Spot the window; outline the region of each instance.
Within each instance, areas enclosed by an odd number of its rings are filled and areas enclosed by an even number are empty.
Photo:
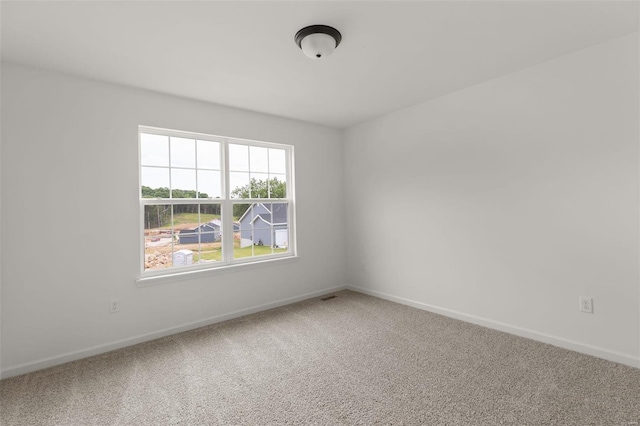
[[[143,245],[142,276],[164,275],[186,270],[207,269],[284,257],[294,256],[293,217],[292,146],[144,127],[139,127],[141,224]]]

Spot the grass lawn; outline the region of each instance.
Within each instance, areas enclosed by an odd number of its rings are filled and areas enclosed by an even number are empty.
[[[174,225],[189,224],[195,224],[197,227],[198,221],[198,213],[178,213],[173,216],[174,220]],[[206,223],[211,221],[215,219],[220,219],[220,215],[210,214],[200,214],[200,223]],[[162,227],[161,229],[166,229],[171,228],[171,224]]]
[[[194,262],[196,262],[200,260],[210,260],[221,261],[222,259],[222,255],[221,248],[216,248],[218,249],[206,250],[202,250],[199,255],[195,251],[194,254]]]
[[[202,245],[200,253],[198,253],[198,244],[193,244],[189,245],[175,246],[177,248],[183,248],[193,251],[193,261],[197,262],[201,260],[216,261],[222,261],[222,252],[221,243],[217,242],[217,243]],[[240,248],[240,240],[234,240],[234,247],[233,256],[235,259],[256,256],[268,255],[278,253],[283,253],[287,252],[287,248],[279,248],[272,250],[270,246],[249,246],[244,248]]]
[[[252,252],[252,247],[251,246],[243,248],[235,247],[233,255],[235,259],[255,256],[268,255],[272,254],[271,248],[268,246],[253,246],[253,255]],[[214,249],[205,249],[199,254],[195,250],[193,259],[195,263],[200,260],[210,260],[221,261],[222,257],[221,248],[216,248]],[[287,251],[287,249],[281,248],[273,249],[273,253],[283,253]]]
[[[234,258],[238,258],[251,257],[252,255],[252,245],[244,248],[234,247]],[[259,246],[255,245],[257,246],[253,246],[253,256],[268,255],[272,254],[271,247],[267,246]],[[273,253],[284,253],[288,249],[278,248],[273,250]]]

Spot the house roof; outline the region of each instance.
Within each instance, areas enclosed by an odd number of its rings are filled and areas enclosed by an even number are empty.
[[[256,208],[256,206],[261,207],[263,211],[259,211],[250,221],[252,224],[258,218],[269,224],[287,224],[287,203],[254,203],[248,208],[239,220],[240,223],[246,218],[248,214]]]
[[[220,227],[218,224],[211,222],[200,225],[199,227],[198,227],[190,229],[185,229],[179,230],[179,234],[185,234],[190,233],[192,234],[198,232],[198,229],[204,230],[207,227],[212,229],[213,230],[219,229]]]

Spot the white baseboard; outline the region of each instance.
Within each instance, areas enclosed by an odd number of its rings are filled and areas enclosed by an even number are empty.
[[[348,285],[347,289],[416,308],[438,314],[501,331],[571,350],[633,367],[640,368],[640,359],[632,355],[609,350],[559,337],[512,325],[431,305],[392,295],[377,291],[356,286]]]
[[[128,338],[67,353],[61,355],[38,360],[9,367],[0,372],[0,378],[3,379],[62,364],[84,358],[100,354],[182,332],[263,311],[279,307],[346,289],[346,286],[338,286],[292,297],[212,317],[205,319]]]

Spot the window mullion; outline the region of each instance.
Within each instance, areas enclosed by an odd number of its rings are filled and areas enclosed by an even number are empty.
[[[222,145],[222,168],[223,170],[222,177],[224,188],[224,201],[221,207],[223,236],[222,240],[223,254],[222,260],[226,263],[231,263],[233,256],[234,235],[233,230],[233,204],[230,200],[229,158],[228,141],[225,139]]]
[[[170,199],[166,198],[143,198],[142,201],[143,205],[162,205],[167,204],[165,205],[173,204],[171,205],[190,204],[199,204],[203,202],[220,202],[220,199],[214,199],[210,198],[206,199],[186,198],[174,198]]]
[[[271,150],[267,148],[267,198],[272,198],[271,195],[271,178],[270,159],[270,154]]]
[[[172,268],[174,265],[175,242],[176,235],[175,237],[174,218],[174,205],[170,205],[171,213],[170,217],[171,231],[171,262]]]
[[[172,138],[170,135],[168,138],[168,150],[169,150],[168,154],[168,158],[169,164],[168,163],[169,175],[169,197],[172,198],[173,187],[172,184],[172,175],[171,148]]]

